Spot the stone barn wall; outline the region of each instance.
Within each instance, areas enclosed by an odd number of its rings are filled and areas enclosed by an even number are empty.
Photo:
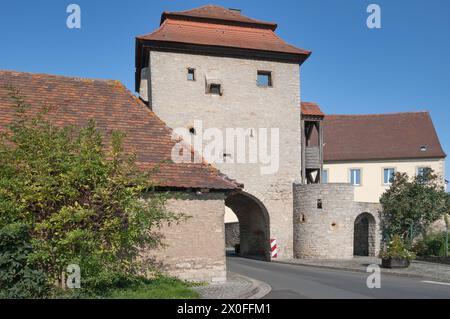
[[[160,232],[163,237],[163,242],[166,246],[156,251],[144,252],[144,257],[155,258],[156,262],[161,263],[163,271],[180,279],[199,282],[222,282],[226,280],[225,242],[224,228],[225,195],[221,193],[209,193],[200,195],[194,193],[182,194],[180,198],[168,200],[167,209],[172,212],[183,213],[191,217],[186,221],[182,223],[163,226]]]
[[[378,213],[380,204],[354,202],[354,187],[349,184],[294,184],[294,258],[350,259],[354,257],[354,226],[356,218],[362,213],[366,212],[371,214],[376,222],[374,235],[368,237],[374,248],[370,251],[373,255],[377,254],[380,246],[379,221]]]

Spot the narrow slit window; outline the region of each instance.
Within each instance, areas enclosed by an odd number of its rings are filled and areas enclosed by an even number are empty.
[[[383,181],[384,185],[391,185],[394,179],[395,175],[395,169],[393,168],[385,168],[384,171]]]
[[[257,85],[260,87],[272,87],[273,83],[272,82],[272,73],[268,71],[258,71],[257,76]]]
[[[351,185],[358,186],[362,185],[361,184],[361,170],[359,169],[351,169],[350,172],[350,181]]]
[[[322,182],[323,184],[327,184],[329,181],[329,171],[326,169],[322,171]]]
[[[191,68],[188,68],[187,76],[187,80],[190,81],[195,81],[196,79],[195,73],[195,69]]]

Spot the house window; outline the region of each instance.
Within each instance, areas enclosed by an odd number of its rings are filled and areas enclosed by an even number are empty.
[[[212,94],[217,95],[221,95],[221,84],[211,84],[209,87],[209,93]]]
[[[324,169],[322,172],[322,182],[323,184],[327,184],[329,181],[329,173],[328,169]]]
[[[195,69],[192,68],[188,68],[187,79],[189,81],[194,81],[196,80],[195,73]]]
[[[417,170],[417,176],[423,178],[421,179],[426,180],[427,178],[431,173],[431,168],[429,167],[418,167]]]
[[[260,87],[272,87],[272,73],[268,71],[258,71],[257,76],[257,85]]]
[[[361,184],[361,169],[350,169],[350,181],[351,185],[358,186],[362,185]]]
[[[388,185],[392,184],[396,172],[394,168],[385,168],[383,171],[383,183],[384,185]]]
[[[207,79],[206,82],[206,92],[207,94],[218,95],[223,95],[223,85],[221,81],[222,80],[214,79]]]

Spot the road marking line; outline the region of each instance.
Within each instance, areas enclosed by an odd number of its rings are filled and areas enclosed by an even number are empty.
[[[431,281],[420,281],[423,283],[434,284],[439,285],[443,285],[450,286],[450,283],[441,282]]]

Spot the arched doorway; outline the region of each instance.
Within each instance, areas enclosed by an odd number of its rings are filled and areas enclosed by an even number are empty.
[[[237,192],[228,196],[225,202],[226,206],[230,208],[238,218],[239,224],[239,242],[240,250],[239,255],[243,257],[270,261],[271,257],[270,248],[270,238],[269,215],[263,203],[255,197],[245,192]]]
[[[354,226],[354,256],[375,256],[375,242],[376,222],[374,217],[369,213],[363,213],[358,215],[355,221]]]

